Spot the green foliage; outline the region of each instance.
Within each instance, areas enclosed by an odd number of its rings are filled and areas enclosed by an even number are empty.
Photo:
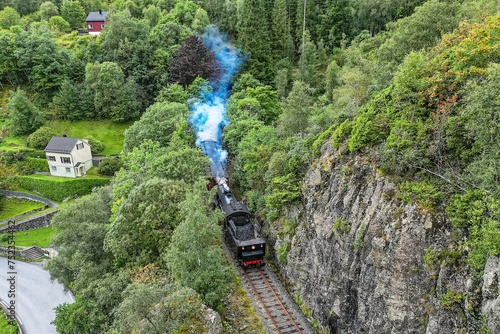
[[[1,11],[0,12],[0,28],[4,29],[8,29],[13,26],[17,25],[21,22],[20,17],[16,10],[10,7],[6,7]]]
[[[337,149],[338,149],[344,140],[350,135],[352,128],[351,122],[349,120],[345,120],[335,131],[332,136],[332,146]]]
[[[78,1],[63,0],[61,8],[61,15],[64,20],[69,23],[71,29],[76,29],[80,28],[84,26],[85,18],[85,14],[84,10]]]
[[[49,21],[50,18],[59,14],[59,11],[57,7],[54,3],[50,1],[47,1],[43,3],[39,7],[41,18],[46,21]]]
[[[170,84],[166,87],[162,89],[156,99],[157,102],[166,103],[176,103],[185,104],[189,98],[189,94],[183,89],[184,88],[176,83],[174,84]]]
[[[203,332],[204,328],[204,322],[202,308],[202,303],[195,291],[172,282],[166,280],[156,285],[135,283],[130,284],[123,292],[123,300],[118,306],[115,311],[115,318],[111,333],[133,333],[137,332],[152,333],[175,333],[184,331],[188,327],[195,332]]]
[[[336,125],[334,124],[327,130],[318,135],[312,144],[311,149],[312,149],[312,153],[314,157],[319,157],[321,153],[321,148],[325,141],[329,139],[335,131]]]
[[[267,206],[281,211],[284,205],[296,203],[300,200],[300,191],[299,182],[295,178],[294,174],[286,174],[288,175],[273,178],[270,187],[270,194],[265,197]]]
[[[424,257],[424,261],[428,269],[432,272],[433,272],[438,268],[436,267],[439,263],[438,252],[430,246],[429,247],[426,251]]]
[[[78,179],[58,177],[53,177],[41,175],[31,175],[29,176],[17,176],[16,178],[22,189],[34,190],[42,194],[42,196],[55,201],[62,201],[65,197],[77,195],[80,196],[90,193],[93,188],[103,186],[109,183],[111,179],[103,178],[78,178]]]
[[[30,135],[28,136],[27,141],[27,146],[37,149],[43,150],[47,145],[52,137],[55,135],[53,131],[50,127],[41,127]]]
[[[356,233],[355,242],[354,240],[353,245],[355,248],[356,252],[362,249],[364,245],[364,241],[363,240],[365,235],[366,229],[366,224],[364,223],[362,223],[360,227],[358,229]]]
[[[291,244],[291,242],[287,239],[288,240],[284,240],[280,246],[276,248],[277,254],[277,258],[280,263],[284,265],[288,264],[287,263],[287,260],[288,254],[290,250]]]
[[[135,119],[140,115],[141,103],[136,96],[138,90],[133,79],[126,81],[123,71],[116,63],[110,62],[101,63],[87,63],[85,70],[85,83],[92,88],[94,92],[94,104],[98,118],[110,119],[117,122],[122,122]]]
[[[425,181],[419,182],[406,181],[399,184],[399,189],[398,198],[407,204],[415,203],[415,202],[425,207],[433,207],[442,200],[442,194],[438,187],[431,181],[423,180]]]
[[[153,5],[149,5],[148,7],[143,9],[143,15],[144,19],[148,21],[150,27],[152,28],[157,25],[160,20],[162,16],[160,8],[156,7]]]
[[[384,115],[374,113],[375,112],[369,109],[365,111],[360,110],[357,117],[353,121],[351,136],[347,142],[350,151],[353,152],[367,146],[371,146],[379,143],[386,135],[385,133],[386,129],[387,121]]]
[[[101,161],[98,167],[98,173],[108,176],[114,176],[114,174],[118,171],[119,171],[123,164],[119,158],[117,157],[108,156],[101,160]]]
[[[105,147],[105,145],[100,141],[90,136],[87,138],[91,147],[91,153],[93,154],[97,154],[103,151]]]
[[[242,5],[241,12],[246,14],[240,16],[237,24],[238,36],[238,40],[243,46],[243,51],[252,55],[245,63],[245,68],[256,78],[266,83],[271,81],[272,67],[272,56],[270,40],[270,34],[268,16],[268,8],[264,0],[244,0]]]
[[[102,279],[103,275],[112,269],[112,254],[104,250],[104,240],[111,215],[110,204],[109,187],[107,187],[69,203],[61,208],[52,220],[52,225],[56,231],[53,237],[53,243],[59,250],[59,255],[51,260],[47,265],[52,279],[56,279],[67,288],[71,288],[75,294],[83,290],[93,281]]]
[[[339,236],[343,234],[349,233],[351,229],[351,223],[347,220],[342,218],[338,218],[333,225],[332,228],[335,232],[336,235]]]
[[[154,262],[159,256],[165,252],[170,242],[173,231],[182,220],[180,213],[179,205],[185,198],[186,183],[179,181],[173,181],[153,178],[134,188],[126,199],[116,202],[113,209],[113,214],[106,238],[106,249],[111,250],[117,263],[121,265],[133,263],[138,266]]]
[[[312,97],[313,89],[307,84],[301,81],[295,81],[292,90],[288,96],[284,103],[284,111],[280,117],[279,122],[279,126],[280,132],[288,136],[299,134],[302,138],[308,126],[308,118],[312,111]]]
[[[48,25],[53,31],[57,31],[62,33],[66,33],[70,31],[70,25],[65,19],[60,16],[54,16],[49,19]]]
[[[222,249],[219,244],[222,231],[218,223],[221,218],[221,212],[208,211],[208,204],[211,200],[210,194],[204,189],[205,185],[201,182],[196,184],[194,190],[188,193],[185,201],[180,204],[181,215],[183,219],[172,235],[172,240],[165,258],[168,266],[174,278],[178,280],[184,285],[198,292],[204,302],[209,306],[214,307],[221,303],[230,286],[235,274],[231,267],[223,267]]]
[[[46,159],[40,159],[36,158],[26,157],[26,162],[28,163],[29,167],[36,171],[41,172],[50,172],[48,164]]]
[[[451,201],[447,204],[446,208],[446,212],[450,218],[454,226],[458,228],[466,228],[470,227],[473,222],[474,216],[478,216],[478,212],[473,208],[480,208],[482,205],[482,200],[485,195],[480,190],[471,190],[462,195],[457,195],[453,196]]]
[[[456,306],[455,304],[461,304],[464,299],[465,299],[466,293],[460,293],[454,290],[448,286],[447,289],[448,287],[446,294],[440,296],[442,308],[452,310],[454,310]]]
[[[123,152],[131,152],[134,148],[138,148],[142,143],[148,140],[153,140],[159,143],[162,147],[168,145],[176,128],[183,118],[187,117],[189,112],[187,105],[173,102],[157,102],[149,107],[146,112],[142,115],[141,119],[128,128],[124,135],[125,139]]]
[[[57,109],[58,115],[60,119],[74,121],[93,118],[95,114],[94,99],[94,95],[92,89],[83,83],[74,83],[66,79],[62,84],[59,93],[54,98],[54,104]]]
[[[13,93],[6,107],[10,110],[11,130],[13,134],[18,135],[28,134],[33,132],[42,126],[45,120],[43,115],[31,102],[27,97],[25,92],[20,89]]]

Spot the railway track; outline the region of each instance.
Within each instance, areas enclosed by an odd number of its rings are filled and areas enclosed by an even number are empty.
[[[280,299],[280,293],[274,290],[268,276],[262,269],[258,268],[248,269],[244,272],[245,277],[250,285],[279,334],[291,334],[295,333],[302,334],[304,330],[293,316],[287,311],[285,302]]]

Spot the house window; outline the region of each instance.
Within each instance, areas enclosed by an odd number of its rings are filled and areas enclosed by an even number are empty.
[[[57,167],[56,166],[51,166],[52,170],[52,171],[56,172],[57,171]]]
[[[72,170],[70,168],[66,167],[66,172],[68,173]]]
[[[69,157],[61,157],[61,162],[64,163],[71,163],[71,161]]]
[[[48,156],[48,160],[51,161],[56,161],[56,160],[55,156]]]
[[[101,24],[101,29],[104,29],[104,24]]]
[[[84,147],[83,143],[80,143],[76,145],[77,150],[79,150],[83,148]]]
[[[89,24],[88,27],[89,29],[93,29],[93,24]]]

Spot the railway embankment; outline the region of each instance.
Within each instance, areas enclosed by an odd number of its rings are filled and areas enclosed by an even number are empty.
[[[486,327],[493,333],[500,333],[499,258],[490,258],[482,274],[474,274],[467,265],[463,247],[465,236],[451,224],[442,207],[428,207],[416,204],[405,204],[399,198],[397,185],[373,166],[367,158],[351,155],[343,155],[327,142],[322,149],[322,157],[307,170],[302,186],[302,202],[286,208],[284,217],[294,229],[280,230],[284,222],[264,223],[263,232],[282,281],[315,326],[326,333],[481,333]]]

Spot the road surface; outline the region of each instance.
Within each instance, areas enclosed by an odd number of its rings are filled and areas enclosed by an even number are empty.
[[[70,291],[65,293],[61,284],[50,281],[50,276],[48,271],[42,269],[40,265],[14,260],[15,264],[14,270],[10,270],[7,258],[0,257],[0,299],[8,305],[10,305],[11,300],[15,300],[15,311],[21,322],[26,334],[56,334],[55,326],[49,323],[55,319],[55,313],[53,309],[60,304],[66,303],[73,303],[74,299]],[[11,287],[9,280],[14,276],[15,280],[15,298],[9,298],[9,291]],[[8,273],[10,272],[17,272],[13,275]]]

